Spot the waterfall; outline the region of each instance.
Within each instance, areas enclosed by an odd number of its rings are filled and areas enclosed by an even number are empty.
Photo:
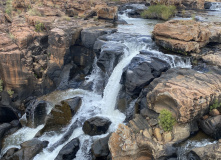
[[[46,133],[38,139],[43,140],[49,141],[49,145],[39,154],[33,160],[51,160],[55,158],[64,145],[65,145],[69,142],[74,138],[79,137],[80,143],[80,148],[76,156],[76,160],[86,160],[91,159],[89,152],[93,141],[94,140],[101,138],[105,136],[109,133],[113,132],[117,129],[118,125],[124,121],[126,116],[115,108],[118,94],[121,88],[120,80],[122,75],[123,69],[129,64],[133,57],[140,53],[141,50],[145,50],[149,51],[153,53],[152,55],[147,55],[145,56],[156,57],[166,61],[172,67],[191,68],[190,58],[183,58],[179,56],[165,54],[156,50],[153,50],[148,43],[152,45],[152,41],[149,36],[148,42],[140,40],[145,37],[139,36],[131,36],[120,43],[124,43],[127,48],[124,49],[124,54],[120,61],[116,66],[111,74],[103,91],[103,97],[97,89],[102,77],[100,68],[96,64],[96,58],[93,66],[93,70],[91,75],[87,76],[85,83],[93,82],[92,91],[89,91],[81,89],[71,89],[64,91],[56,91],[50,94],[39,98],[45,100],[51,103],[50,110],[54,104],[67,99],[77,97],[77,96],[82,98],[82,104],[80,108],[73,118],[70,125],[62,130],[65,131],[60,134],[52,133],[48,134]],[[99,116],[109,118],[112,122],[107,134],[92,137],[84,134],[82,129],[82,125],[85,120],[96,116]],[[2,152],[3,155],[9,148],[15,147],[19,148],[19,144],[25,141],[32,139],[35,135],[43,126],[43,125],[33,129],[26,127],[19,130],[11,136],[7,137]],[[66,132],[68,132],[73,124],[77,124],[77,127],[73,131],[69,138],[64,143],[57,146],[53,151],[49,151],[49,148],[53,146],[56,142],[60,140]],[[145,28],[147,20],[146,20],[141,23],[137,24],[139,26],[135,26],[131,27],[140,28]],[[131,19],[127,18],[128,22],[135,22],[135,18]],[[145,30],[141,30],[138,32],[144,34],[148,34],[151,32],[142,32]],[[137,34],[138,30],[133,29],[133,32]],[[123,27],[119,30],[123,32]],[[150,21],[156,23],[159,21]],[[13,142],[12,139],[13,139],[18,142]]]

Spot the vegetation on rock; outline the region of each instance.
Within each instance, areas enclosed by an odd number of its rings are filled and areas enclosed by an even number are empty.
[[[218,100],[215,100],[214,104],[210,106],[210,111],[213,111],[211,110],[216,109],[220,107],[221,105],[221,103],[218,103]]]
[[[172,5],[168,6],[164,5],[158,5],[160,4],[151,6],[146,10],[141,13],[141,17],[146,18],[155,19],[159,19],[168,20],[170,18],[175,15],[176,11],[176,7]]]
[[[0,79],[0,92],[4,91],[3,90],[3,81],[4,80]]]
[[[173,117],[171,112],[165,109],[164,109],[160,112],[159,119],[159,123],[161,127],[162,127],[165,132],[167,131],[171,131],[173,129],[173,125],[176,123],[176,119]]]
[[[36,22],[35,27],[35,31],[38,32],[42,32],[44,29],[44,24],[40,22]]]
[[[7,14],[11,15],[12,9],[13,9],[12,6],[12,1],[11,0],[7,0],[6,2],[6,6],[5,11]]]
[[[13,92],[10,88],[8,91],[7,89],[7,92],[11,98],[12,98],[12,97],[14,93],[14,90]]]

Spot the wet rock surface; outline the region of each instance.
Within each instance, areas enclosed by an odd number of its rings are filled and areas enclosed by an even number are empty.
[[[77,138],[76,138],[72,140],[63,147],[58,154],[58,156],[54,159],[57,160],[71,160],[75,158],[76,158],[76,154],[80,147],[79,145],[80,145],[79,139]]]
[[[111,123],[112,122],[108,119],[100,117],[93,117],[93,118],[86,120],[83,125],[83,129],[84,133],[89,135],[91,136],[105,134],[107,131]]]
[[[93,156],[94,156],[93,159],[107,159],[107,158],[110,153],[108,146],[108,141],[110,137],[110,133],[109,135],[103,138],[96,140],[93,144],[91,148]]]
[[[124,67],[124,71],[122,75],[121,82],[125,87],[126,89],[126,93],[130,95],[131,96],[138,96],[144,86],[148,85],[153,79],[158,77],[160,76],[162,72],[164,72],[170,68],[170,65],[166,62],[157,58],[154,58],[139,54],[131,60],[130,64],[125,68]]]
[[[17,150],[19,149],[12,149],[8,150],[6,154],[3,156],[3,160],[13,160],[17,159],[19,160],[21,159],[26,160],[30,160],[32,159],[39,153],[43,150],[43,148],[47,147],[48,143],[47,141],[41,141],[37,139],[34,139],[27,141],[21,144],[21,149]]]
[[[54,106],[54,107],[51,111],[49,115],[48,114],[45,121],[45,125],[36,135],[37,137],[41,136],[43,133],[53,131],[57,132],[61,132],[61,129],[69,124],[71,120],[72,115],[70,106],[65,102],[62,101],[61,104],[57,105]]]

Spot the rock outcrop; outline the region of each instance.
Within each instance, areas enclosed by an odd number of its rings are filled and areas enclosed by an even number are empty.
[[[192,20],[172,20],[167,22],[158,24],[155,27],[153,33],[153,37],[156,42],[159,46],[161,46],[166,49],[171,50],[175,52],[186,54],[194,52],[195,53],[199,53],[200,49],[210,42],[216,42],[220,43],[220,37],[221,27],[218,25],[214,24],[197,22]]]
[[[221,91],[220,80],[220,75],[213,73],[199,73],[191,69],[170,69],[164,74],[162,74],[160,78],[154,80],[147,88],[147,106],[158,113],[163,109],[167,109],[167,110],[171,111],[178,121],[178,122],[183,123],[189,122],[200,117],[209,110],[209,105],[213,103],[216,98],[218,98]]]
[[[147,0],[147,4],[148,3],[151,5],[161,4],[170,5],[174,5],[179,8],[197,9],[199,9],[203,10],[204,8],[204,6],[205,0],[180,0],[182,1],[178,0]]]
[[[83,125],[83,129],[84,133],[91,136],[105,134],[107,131],[111,123],[112,122],[108,119],[100,117],[93,117],[93,118],[86,120]]]

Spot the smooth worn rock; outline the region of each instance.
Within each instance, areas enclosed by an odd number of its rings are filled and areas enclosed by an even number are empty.
[[[72,140],[63,147],[60,151],[55,159],[56,160],[74,160],[72,159],[76,158],[76,154],[78,151],[80,147],[79,145],[80,145],[79,139],[77,138],[76,138]]]
[[[108,156],[110,152],[108,146],[108,141],[110,137],[110,133],[109,135],[103,138],[96,140],[92,145],[91,150],[94,157],[94,159],[107,159],[107,155]]]
[[[97,14],[98,18],[103,19],[113,20],[117,18],[118,7],[114,6],[113,7],[109,7],[101,6],[103,7],[98,7],[97,10]]]
[[[93,117],[93,118],[86,120],[83,125],[83,129],[84,133],[89,135],[91,136],[105,134],[107,131],[111,123],[112,122],[108,119],[100,117]]]
[[[183,123],[189,122],[195,119],[199,118],[203,115],[209,110],[209,106],[219,95],[221,91],[220,79],[220,75],[215,73],[199,73],[191,69],[170,69],[164,74],[162,74],[160,78],[156,79],[145,89],[147,92],[146,98],[148,107],[158,113],[163,109],[169,110],[176,118],[178,122]]]
[[[43,133],[53,131],[57,132],[61,132],[61,130],[62,128],[67,126],[70,122],[72,117],[71,109],[69,105],[65,102],[63,101],[62,100],[61,105],[55,105],[53,109],[51,111],[49,115],[48,114],[45,121],[45,125],[36,135],[37,137],[42,135]]]
[[[18,116],[15,110],[16,109],[14,109],[11,107],[2,105],[2,107],[0,104],[0,123],[8,123],[14,120],[17,120],[18,118]],[[2,97],[5,98],[5,96]]]
[[[219,116],[212,117],[205,120],[200,120],[200,126],[203,131],[208,135],[214,138],[215,139],[220,139],[221,137],[221,115],[217,115]]]

